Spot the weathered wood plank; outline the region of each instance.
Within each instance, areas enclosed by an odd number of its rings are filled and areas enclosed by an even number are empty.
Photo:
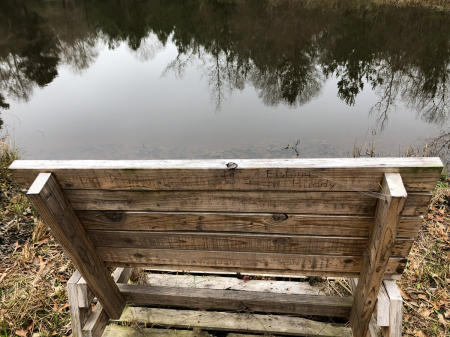
[[[94,295],[90,290],[86,281],[81,277],[77,284],[78,302],[79,307],[84,308],[90,308],[91,303],[94,297]]]
[[[368,330],[371,317],[376,303],[376,299],[391,255],[391,251],[396,235],[396,230],[399,220],[400,215],[404,207],[407,194],[402,182],[401,175],[393,173],[388,173],[384,176],[382,192],[388,196],[385,200],[380,200],[377,207],[376,216],[376,222],[369,239],[369,244],[367,252],[365,256],[354,298],[354,302],[350,318],[354,337],[365,337]]]
[[[102,306],[101,303],[97,303],[82,328],[82,337],[98,337],[102,336],[104,330],[109,321],[108,315]],[[132,268],[116,268],[113,273],[114,282],[126,283],[131,276]]]
[[[380,287],[379,292],[377,298],[376,309],[374,313],[375,314],[376,312],[376,321],[377,325],[381,327],[385,327],[389,326],[390,306],[390,302],[385,288],[383,284]]]
[[[284,294],[296,294],[319,295],[326,295],[319,287],[310,285],[309,282],[293,281],[256,280],[255,279],[245,280],[238,278],[234,275],[230,277],[215,276],[209,275],[205,276],[201,275],[182,274],[154,273],[148,272],[146,275],[145,283],[152,286],[173,287],[196,288],[249,291],[258,292],[268,292]]]
[[[220,251],[263,252],[286,253],[312,255],[316,254],[339,255],[361,255],[367,249],[368,238],[358,237],[300,236],[263,234],[229,233],[224,234],[220,233],[153,232],[145,231],[108,231],[90,230],[87,234],[96,247],[138,248],[167,249],[206,250]],[[405,256],[409,253],[413,240],[407,239],[397,239],[392,248],[392,256],[398,257]]]
[[[377,320],[376,313],[375,311],[372,315],[369,326],[369,331],[366,337],[383,337],[382,334],[382,328],[378,325]],[[349,278],[348,281],[353,294],[355,293],[358,281],[358,279],[356,278]],[[385,310],[386,309],[383,304],[384,302],[385,301],[379,298],[384,295],[380,291],[377,298],[377,311],[383,309],[379,306],[383,306]],[[387,309],[389,312],[389,307]]]
[[[88,318],[85,325],[84,325],[82,330],[83,334],[82,337],[100,337],[109,321],[108,316],[100,303],[97,303]]]
[[[82,328],[87,318],[87,310],[83,308],[80,308],[77,284],[81,278],[81,274],[76,270],[68,281],[67,283],[68,297],[70,310],[72,333],[74,337],[82,337]]]
[[[329,214],[373,214],[377,199],[371,195],[355,192],[260,192],[214,191],[119,191],[97,190],[67,190],[66,195],[76,210],[135,210],[158,211],[194,211],[243,212],[283,212]]]
[[[261,335],[253,335],[237,333],[230,333],[225,337],[261,337]],[[265,335],[263,336],[266,337],[274,337],[271,335],[269,336]]]
[[[137,266],[158,267],[163,269],[190,270],[203,270],[264,273],[283,274],[342,276],[355,276],[360,274],[362,257],[348,256],[308,255],[267,253],[237,252],[201,251],[131,248],[114,248],[100,247],[96,250],[108,266]],[[403,258],[391,258],[386,271],[387,274],[397,274],[402,272],[407,260]]]
[[[109,324],[106,329],[102,336],[103,337],[211,337],[213,336],[203,331],[181,330],[167,329],[143,328],[136,328],[128,326],[122,326],[115,324]]]
[[[378,293],[376,306],[376,310],[374,310],[369,327],[370,336],[375,337],[379,335],[381,336],[381,327],[385,327],[389,326],[390,307],[389,300],[386,290],[382,284]],[[353,294],[356,292],[357,284],[359,279],[353,278],[349,278],[349,284]]]
[[[71,207],[65,198],[57,182],[51,173],[40,173],[28,191],[27,195],[39,213],[41,218],[51,229],[54,236],[63,247],[80,273],[87,281],[90,288],[104,306],[106,311],[110,317],[116,318],[120,316],[125,303],[122,297],[105,266],[98,256],[93,245]]]
[[[19,182],[31,183],[38,172],[53,172],[63,188],[78,189],[105,189],[194,190],[265,190],[354,191],[379,191],[384,172],[397,172],[401,173],[408,191],[431,191],[439,178],[443,165],[439,158],[354,158],[318,159],[242,159],[220,160],[164,160],[142,161],[49,161],[24,160],[15,161],[10,167]],[[237,168],[231,170],[226,167],[229,162],[237,163]]]
[[[207,330],[226,330],[238,332],[248,332],[268,334],[272,333],[284,335],[303,335],[311,337],[329,337],[333,336],[346,337],[351,337],[351,330],[343,325],[319,322],[297,317],[278,315],[268,315],[237,313],[215,312],[184,310],[162,309],[135,307],[127,307],[119,320],[129,322],[142,322],[157,326],[164,326],[186,328],[198,327]]]
[[[99,190],[66,190],[65,194],[75,210],[159,211],[229,212],[259,212],[306,213],[338,215],[373,215],[376,207],[378,196],[361,192],[282,192],[278,191],[270,192],[214,191],[121,191]],[[402,215],[419,215],[426,210],[431,194],[425,193],[417,193],[409,195]]]
[[[402,332],[403,312],[402,314],[403,306],[403,300],[400,292],[395,281],[393,280],[386,280],[383,282],[389,299],[389,303],[390,307],[389,314],[389,326],[386,332],[385,337],[402,337]]]
[[[252,213],[248,214],[236,213],[212,213],[152,212],[104,211],[78,211],[76,213],[85,228],[89,230],[136,230],[159,231],[199,231],[222,232],[241,232],[287,234],[343,236],[358,237],[368,237],[369,231],[372,227],[374,222],[374,217],[364,216],[346,216],[312,215],[314,214],[303,215],[283,213]],[[403,238],[415,238],[423,220],[423,216],[403,217],[400,221],[396,237]]]
[[[174,307],[191,308],[209,310],[222,310],[275,313],[306,315],[337,317],[348,317],[351,309],[353,299],[350,297],[336,297],[319,295],[297,294],[283,294],[267,292],[244,291],[213,289],[196,288],[174,287],[165,287],[142,285],[134,285],[118,284],[119,289],[129,305],[133,305]]]

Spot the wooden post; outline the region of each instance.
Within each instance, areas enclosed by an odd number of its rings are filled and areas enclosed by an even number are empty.
[[[389,317],[389,327],[386,329],[385,334],[386,337],[402,337],[402,320],[403,316],[402,314],[403,304],[403,300],[399,290],[394,280],[386,280],[383,282],[386,289],[389,299],[390,304]]]
[[[35,180],[28,191],[27,195],[34,206],[38,211],[42,220],[51,228],[52,233],[56,239],[62,246],[76,267],[88,284],[91,290],[102,304],[109,317],[113,319],[119,318],[125,305],[125,302],[111,276],[103,262],[96,253],[94,246],[88,237],[84,229],[67,200],[66,200],[58,183],[51,173],[40,173]]]
[[[75,337],[82,337],[82,329],[87,319],[89,313],[89,309],[80,307],[79,299],[78,284],[81,278],[81,274],[77,271],[75,271],[71,278],[67,281],[68,297],[70,308],[71,317],[72,335]]]
[[[354,300],[350,318],[354,337],[366,337],[371,317],[375,307],[378,294],[389,259],[391,255],[391,251],[396,235],[397,226],[399,221],[399,217],[403,209],[407,195],[400,174],[396,173],[384,173],[381,193],[383,194],[382,198],[378,200],[374,226],[369,236],[369,246],[365,254],[356,291],[354,295]]]

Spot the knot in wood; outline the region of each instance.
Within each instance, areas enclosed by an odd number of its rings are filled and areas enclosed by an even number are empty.
[[[238,166],[237,164],[233,162],[230,162],[226,164],[226,165],[228,169],[232,169],[232,170],[237,168]]]

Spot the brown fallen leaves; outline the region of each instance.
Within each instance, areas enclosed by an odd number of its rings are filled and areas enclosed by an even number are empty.
[[[69,260],[65,258],[59,246],[52,239],[46,226],[36,218],[25,196],[15,187],[11,183],[6,169],[14,158],[13,154],[9,153],[0,147],[0,185],[1,189],[0,202],[0,336],[18,336],[22,337],[41,336],[63,336],[70,332],[69,315],[65,285],[73,269]]]
[[[422,336],[426,337],[433,336],[446,337],[449,332],[448,328],[450,316],[450,308],[449,291],[450,279],[449,270],[450,266],[449,261],[450,243],[448,233],[450,219],[449,210],[450,188],[446,187],[448,183],[436,189],[419,235],[410,253],[408,266],[403,275],[402,279],[399,283],[404,301],[404,313],[403,336]]]

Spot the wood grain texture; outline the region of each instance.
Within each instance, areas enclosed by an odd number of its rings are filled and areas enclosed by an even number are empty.
[[[100,247],[96,250],[108,266],[124,266],[131,267],[142,266],[176,270],[212,271],[269,273],[276,274],[346,276],[358,276],[362,265],[362,257],[349,256],[306,255],[290,254],[239,252],[197,251],[167,249],[117,248]],[[386,271],[387,274],[398,274],[402,272],[406,262],[405,258],[391,258]]]
[[[123,326],[115,324],[111,324],[107,326],[107,327],[102,337],[213,337],[213,336],[203,331],[182,330],[166,329],[145,328],[139,327]]]
[[[376,221],[369,238],[369,245],[363,263],[357,287],[354,296],[354,302],[350,318],[354,337],[366,337],[371,317],[375,307],[378,294],[389,260],[396,235],[397,225],[407,197],[407,193],[403,185],[400,174],[388,173],[384,176],[382,192],[390,197],[385,200],[380,200],[376,213]]]
[[[10,167],[18,182],[29,184],[39,172],[53,172],[64,189],[120,189],[165,190],[291,190],[316,191],[379,191],[384,172],[398,172],[402,174],[408,191],[432,191],[443,167],[440,158],[354,158],[318,159],[249,159],[197,160],[110,161],[51,161],[23,160],[15,161]],[[229,162],[237,163],[237,168],[231,170],[226,167]]]
[[[234,275],[225,277],[221,276],[205,275],[180,274],[158,273],[150,273],[146,273],[145,284],[153,286],[167,287],[195,288],[225,290],[234,290],[260,292],[268,292],[284,294],[321,295],[325,295],[325,292],[319,287],[310,285],[309,281],[283,281],[264,279],[253,279],[245,280]]]
[[[97,303],[82,328],[82,337],[101,337],[109,321],[109,318],[105,310],[102,306],[101,303]],[[131,276],[132,268],[116,268],[113,273],[113,278],[114,282],[127,283]]]
[[[98,190],[66,190],[65,195],[75,210],[104,210],[127,211],[165,211],[222,212],[249,212],[296,213],[342,215],[374,215],[378,198],[371,194],[358,192],[266,192],[218,191],[120,191]],[[403,215],[421,215],[426,209],[432,194],[425,193],[410,194],[404,208]]]
[[[132,285],[118,284],[119,289],[129,305],[175,307],[209,310],[221,310],[275,313],[322,316],[339,317],[348,317],[351,309],[353,299],[350,297],[336,297],[319,295],[295,294],[279,294],[268,292],[263,292],[194,288],[172,287],[165,287],[142,285]]]
[[[70,310],[72,333],[74,337],[82,337],[82,328],[87,318],[88,311],[84,308],[80,308],[79,298],[78,293],[77,284],[81,278],[81,274],[76,270],[67,282],[68,298]]]
[[[39,213],[41,218],[51,229],[53,235],[62,246],[82,276],[88,283],[90,288],[104,306],[106,311],[110,317],[116,318],[120,316],[125,303],[121,295],[111,277],[107,269],[97,254],[92,243],[88,237],[84,229],[63,194],[57,182],[51,173],[40,173],[28,191],[27,195],[30,200]]]
[[[383,283],[389,298],[390,309],[389,312],[389,325],[388,329],[384,331],[385,333],[385,337],[402,337],[403,309],[403,300],[401,294],[395,281],[393,280],[384,280]]]
[[[78,302],[79,307],[84,308],[90,308],[91,304],[92,301],[95,296],[94,295],[90,290],[86,281],[81,277],[77,284]]]
[[[376,317],[376,322],[378,326],[383,327],[388,327],[390,323],[389,324],[390,320],[389,318],[390,314],[390,303],[388,295],[385,288],[383,284],[380,287],[379,292],[377,298],[376,309],[374,313]]]
[[[119,320],[129,322],[140,322],[151,325],[185,328],[197,327],[201,329],[208,330],[230,331],[285,335],[317,337],[351,337],[351,330],[344,325],[319,322],[298,317],[294,317],[282,315],[269,315],[238,313],[214,312],[186,310],[160,309],[137,307],[127,307]]]
[[[359,237],[300,236],[265,234],[227,233],[202,233],[133,231],[108,231],[90,230],[87,234],[96,247],[135,248],[169,249],[184,250],[255,252],[267,252],[312,255],[345,255],[360,256],[367,249],[368,238]],[[409,253],[413,240],[407,239],[397,239],[392,248],[392,256],[403,257]]]
[[[105,328],[109,321],[109,318],[105,311],[100,303],[97,303],[88,318],[85,324],[82,329],[83,337],[101,337]]]
[[[170,231],[223,232],[262,233],[285,234],[318,235],[360,237],[367,237],[374,222],[374,217],[366,216],[349,216],[343,215],[339,216],[317,215],[310,214],[306,215],[283,213],[252,213],[248,214],[236,213],[220,213],[156,212],[110,211],[80,211],[76,213],[86,230],[115,230]],[[400,221],[396,237],[403,238],[416,238],[424,217],[420,216],[407,217],[403,216]]]

